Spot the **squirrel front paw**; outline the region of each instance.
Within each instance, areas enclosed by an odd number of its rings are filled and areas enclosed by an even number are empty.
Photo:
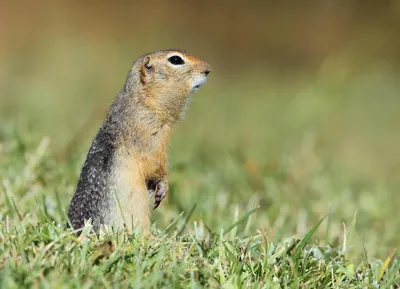
[[[161,202],[165,197],[168,191],[168,186],[164,181],[160,181],[157,185],[156,187],[155,198],[154,209],[156,209],[159,205]]]
[[[161,202],[165,197],[168,191],[168,186],[167,182],[163,180],[158,181],[154,181],[152,180],[147,182],[147,185],[149,197],[152,197],[154,193],[155,201],[154,206],[154,210],[155,209],[159,206]]]

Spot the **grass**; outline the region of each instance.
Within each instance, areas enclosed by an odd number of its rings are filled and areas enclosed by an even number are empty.
[[[283,163],[279,174],[267,176],[263,184],[262,194],[240,195],[253,189],[241,187],[246,184],[252,187],[252,181],[245,168],[241,170],[235,157],[225,158],[220,167],[201,163],[201,154],[193,167],[175,164],[172,174],[170,199],[159,210],[155,211],[154,239],[147,241],[142,240],[139,235],[130,235],[126,233],[95,237],[84,233],[78,238],[69,230],[65,229],[65,211],[76,181],[83,155],[72,156],[66,161],[59,162],[49,149],[50,143],[48,138],[44,138],[35,146],[25,142],[12,126],[3,127],[1,144],[3,157],[1,169],[3,198],[1,209],[0,243],[0,283],[3,288],[57,288],[82,287],[127,288],[191,287],[238,288],[246,287],[261,288],[396,288],[400,282],[400,260],[392,249],[383,260],[372,258],[362,247],[354,248],[352,240],[364,231],[357,228],[360,213],[348,221],[339,232],[335,232],[335,224],[339,224],[334,212],[320,218],[318,213],[308,220],[310,212],[300,206],[285,206],[284,202],[291,203],[282,195],[275,200],[278,190],[290,190],[283,175],[288,174],[288,168]],[[237,195],[230,196],[222,190],[217,193],[217,189],[232,184],[231,191]],[[303,180],[291,186],[300,187],[309,185]],[[315,200],[305,200],[303,206],[312,206]],[[323,169],[314,178],[323,178],[326,173]],[[183,185],[192,184],[192,188],[183,189]],[[370,234],[375,228],[366,228]],[[185,196],[177,197],[185,191]]]
[[[86,152],[112,98],[119,89],[132,58],[132,50],[116,50],[113,46],[101,46],[67,38],[37,45],[38,55],[15,51],[7,57],[6,65],[0,68],[6,89],[0,100],[0,283],[3,288],[62,288],[79,287],[132,288],[185,287],[240,288],[400,288],[400,233],[399,189],[400,157],[398,75],[384,67],[364,67],[358,71],[342,71],[342,63],[325,63],[318,75],[304,75],[300,77],[269,75],[264,71],[225,76],[216,68],[210,76],[210,81],[192,101],[187,117],[176,128],[170,148],[170,191],[168,197],[152,215],[154,239],[145,241],[138,236],[123,233],[98,238],[84,233],[78,238],[66,227],[65,212],[72,197]],[[24,69],[12,71],[19,63]]]

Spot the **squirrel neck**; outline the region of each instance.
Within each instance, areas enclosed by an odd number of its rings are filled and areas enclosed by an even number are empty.
[[[148,106],[139,95],[134,95],[123,90],[116,98],[112,104],[108,113],[107,119],[103,125],[103,129],[107,130],[108,133],[115,135],[118,142],[128,148],[141,153],[151,151],[161,144],[168,140],[172,126],[175,120],[172,118],[167,118],[163,115],[161,115],[155,110]]]

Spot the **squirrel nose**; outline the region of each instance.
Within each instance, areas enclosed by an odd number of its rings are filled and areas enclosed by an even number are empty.
[[[205,63],[205,68],[204,72],[205,76],[209,76],[207,75],[211,72],[211,68],[209,64]]]

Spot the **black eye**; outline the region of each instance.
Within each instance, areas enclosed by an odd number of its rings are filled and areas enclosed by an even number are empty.
[[[169,58],[168,59],[169,62],[174,65],[183,65],[185,63],[183,59],[180,57],[175,55],[173,56],[172,56]]]

